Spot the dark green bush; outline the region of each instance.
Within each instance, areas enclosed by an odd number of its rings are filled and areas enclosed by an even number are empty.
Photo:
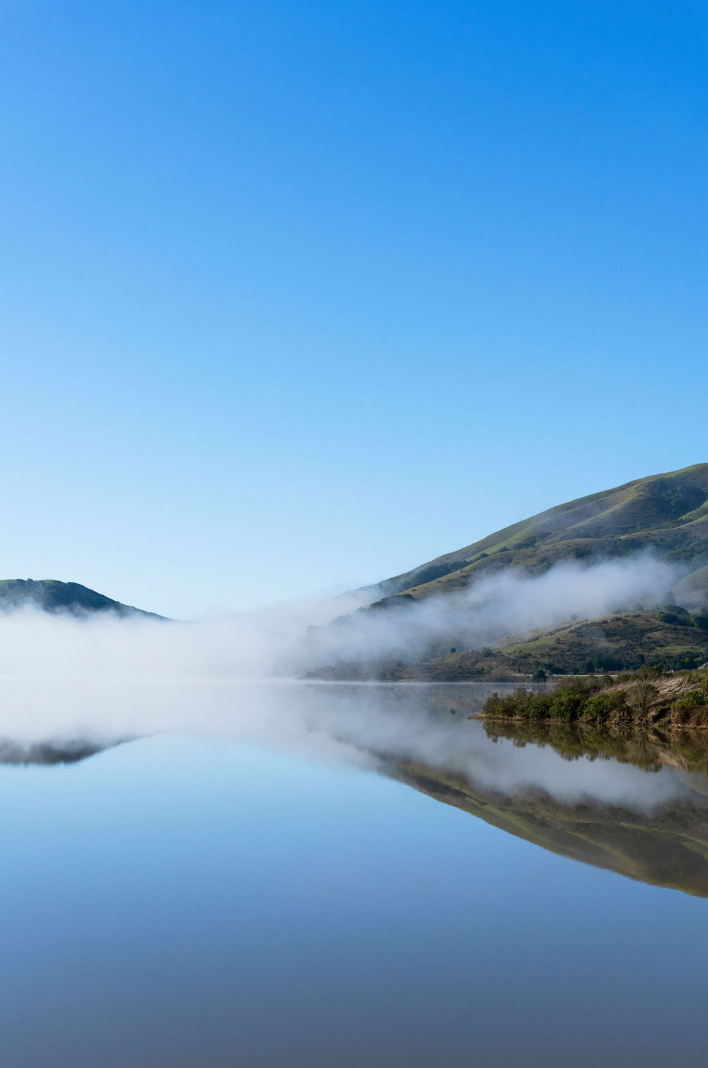
[[[640,679],[651,681],[660,678],[664,673],[661,667],[654,665],[645,665],[634,673],[634,677]]]
[[[701,706],[706,703],[706,694],[703,689],[692,689],[673,702],[671,706],[672,712],[689,712]]]
[[[577,689],[563,688],[554,692],[549,709],[549,715],[554,718],[556,717],[571,720],[575,719],[579,716],[586,701],[586,694]]]
[[[671,717],[674,724],[680,725],[689,722],[693,712],[708,702],[708,695],[704,689],[692,689],[672,703],[671,708]]]
[[[622,659],[614,654],[606,652],[601,652],[597,657],[596,662],[599,669],[606,672],[611,671],[621,671],[624,666]]]
[[[657,614],[659,621],[672,625],[679,625],[688,626],[692,625],[690,616],[686,613],[680,613],[675,610],[670,611],[663,611]]]
[[[495,691],[487,700],[484,707],[485,714],[496,716],[511,717],[519,714],[518,710],[524,701],[527,691],[519,689],[515,689],[512,694],[504,694],[500,695]]]
[[[626,695],[624,691],[615,691],[608,693],[601,692],[591,697],[586,701],[583,713],[585,717],[602,722],[619,718],[626,709]]]
[[[485,704],[484,709],[485,713],[492,716],[507,717],[542,718],[547,716],[553,698],[553,694],[541,693],[534,693],[524,688],[517,688],[510,694],[500,695],[496,693],[492,694]]]

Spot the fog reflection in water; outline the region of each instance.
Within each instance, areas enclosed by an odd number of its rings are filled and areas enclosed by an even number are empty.
[[[233,1068],[418,1068],[445,1061],[530,1068],[703,1065],[708,833],[707,789],[700,736],[593,736],[562,727],[503,728],[475,719],[489,690],[477,687],[280,686],[211,688],[158,697],[151,735],[89,756],[68,729],[33,750],[17,735],[0,752],[0,850],[5,864],[0,890],[0,1041],[3,1068]],[[114,714],[102,744],[139,733],[136,713],[128,709],[122,718]]]

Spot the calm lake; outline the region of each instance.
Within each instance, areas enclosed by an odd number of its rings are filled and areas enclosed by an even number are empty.
[[[305,685],[200,687],[193,683],[188,701],[173,692],[174,727],[114,744],[74,763],[6,763],[0,766],[0,1062],[4,1068],[425,1068],[441,1063],[481,1068],[627,1066],[704,1068],[708,1046],[708,788],[699,738],[593,739],[562,730],[526,735],[497,731],[474,718],[491,686],[406,687]],[[5,759],[55,760],[62,750],[17,750],[10,739]],[[125,694],[137,706],[160,696]]]

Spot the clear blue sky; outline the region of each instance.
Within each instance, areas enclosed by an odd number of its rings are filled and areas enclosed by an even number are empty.
[[[73,579],[141,607],[183,616],[220,606],[238,609],[332,587],[365,583],[398,572],[554,504],[637,477],[708,460],[708,9],[701,3],[393,2],[156,0],[149,3],[12,0],[3,7],[0,38],[2,256],[0,266],[2,372],[0,576]]]

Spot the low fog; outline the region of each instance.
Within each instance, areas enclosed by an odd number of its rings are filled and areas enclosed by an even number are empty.
[[[80,618],[67,614],[50,614],[27,608],[0,615],[0,740],[11,745],[90,743],[98,747],[171,730],[231,742],[251,741],[320,758],[377,766],[383,760],[414,759],[463,772],[482,782],[509,790],[534,783],[562,797],[589,794],[612,801],[632,795],[641,804],[657,797],[657,785],[636,769],[584,763],[571,767],[550,751],[490,745],[478,725],[461,716],[454,731],[430,713],[430,691],[425,687],[327,686],[296,681],[303,669],[335,659],[376,659],[423,656],[442,640],[478,647],[509,634],[575,617],[595,618],[624,606],[659,601],[679,576],[675,568],[648,555],[584,567],[565,563],[536,578],[505,572],[478,583],[464,595],[390,609],[363,610],[364,594],[283,606],[262,613],[186,624],[101,613]],[[486,693],[480,686],[476,702],[479,711]],[[675,789],[668,777],[659,794]]]
[[[638,604],[662,603],[669,589],[683,576],[680,569],[650,554],[639,554],[620,560],[609,560],[584,567],[574,562],[560,563],[539,576],[531,576],[508,569],[480,580],[463,593],[434,597],[415,603],[401,600],[401,606],[349,613],[337,619],[333,626],[310,629],[305,645],[295,649],[319,665],[339,659],[378,660],[389,658],[429,658],[445,654],[453,644],[457,649],[477,649],[509,636],[577,618],[593,619],[620,610],[630,610]]]
[[[506,636],[575,618],[594,618],[641,603],[661,602],[680,574],[673,565],[643,554],[623,561],[611,560],[586,567],[563,563],[534,578],[508,570],[478,582],[463,594],[416,602],[401,601],[401,607],[365,609],[376,595],[355,592],[332,600],[287,604],[256,614],[238,615],[192,623],[167,622],[138,616],[120,618],[108,612],[77,617],[68,613],[48,613],[26,608],[0,614],[0,684],[6,689],[21,680],[20,691],[30,681],[52,693],[59,681],[101,683],[108,701],[112,687],[143,683],[179,686],[187,680],[206,684],[240,680],[297,678],[308,668],[341,659],[374,661],[394,657],[412,659],[445,653],[451,640],[460,648],[479,648]],[[85,709],[90,720],[100,713]]]

